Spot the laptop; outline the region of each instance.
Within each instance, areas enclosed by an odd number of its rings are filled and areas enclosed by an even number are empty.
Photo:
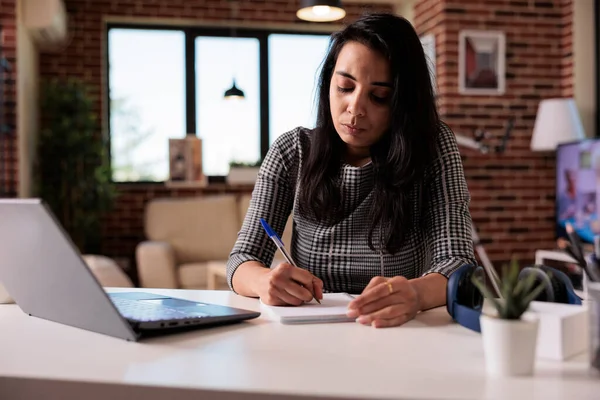
[[[103,289],[82,258],[78,250],[45,202],[40,199],[0,199],[0,280],[20,308],[29,315],[75,327],[132,341],[145,337],[185,330],[244,321],[258,317],[261,313],[246,310],[142,292],[124,292],[108,293]]]

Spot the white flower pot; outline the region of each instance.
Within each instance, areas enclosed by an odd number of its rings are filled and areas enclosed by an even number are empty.
[[[494,376],[527,376],[533,374],[539,322],[536,316],[527,313],[519,320],[506,320],[481,313],[480,320],[487,374]]]
[[[14,301],[13,300],[4,287],[0,282],[0,304],[1,304],[13,303]]]
[[[259,167],[231,167],[226,181],[230,184],[255,184],[259,170]]]

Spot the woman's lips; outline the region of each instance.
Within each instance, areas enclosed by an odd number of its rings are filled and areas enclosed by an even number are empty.
[[[346,130],[348,134],[353,135],[355,135],[359,133],[365,129],[361,128],[358,128],[360,127],[344,124],[342,124]]]

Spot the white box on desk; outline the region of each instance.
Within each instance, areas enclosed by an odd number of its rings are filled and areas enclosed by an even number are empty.
[[[547,302],[532,301],[530,305],[528,312],[535,313],[539,319],[539,326],[536,351],[536,358],[543,359],[557,360],[561,361],[586,351],[588,347],[588,311],[587,306]]]

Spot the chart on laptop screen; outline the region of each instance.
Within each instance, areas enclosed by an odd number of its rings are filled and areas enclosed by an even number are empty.
[[[556,157],[557,162],[556,169],[556,214],[557,236],[564,237],[566,224],[570,222],[582,240],[592,244],[594,235],[600,235],[600,221],[599,217],[600,203],[600,138],[573,143],[563,144],[558,147]]]

